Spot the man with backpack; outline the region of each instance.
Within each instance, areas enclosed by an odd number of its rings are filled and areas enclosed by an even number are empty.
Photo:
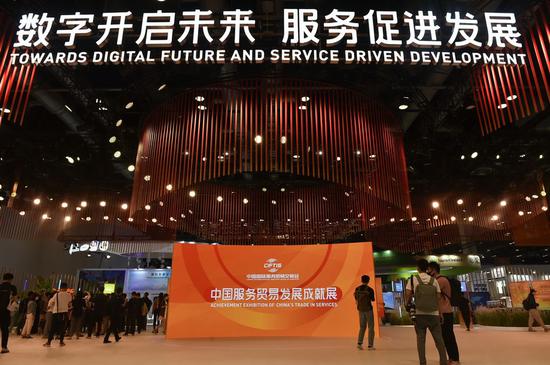
[[[368,350],[374,350],[374,324],[373,303],[375,299],[375,292],[368,284],[371,278],[367,275],[362,275],[361,280],[362,284],[355,289],[354,295],[359,315],[360,328],[358,336],[357,347],[359,350],[363,350],[363,342],[367,324],[369,329],[368,338]]]
[[[443,339],[440,318],[440,314],[438,309],[441,290],[438,283],[434,278],[427,274],[428,266],[428,261],[424,259],[420,259],[417,264],[418,275],[411,276],[406,285],[406,303],[415,302],[407,307],[414,308],[416,314],[414,323],[417,339],[417,347],[420,365],[426,365],[425,345],[427,328],[430,330],[439,354],[439,361],[440,365],[447,365],[447,358],[445,346]]]
[[[529,311],[529,317],[528,322],[529,332],[536,332],[533,328],[533,322],[537,322],[544,330],[546,332],[550,331],[545,325],[542,319],[538,310],[539,305],[536,301],[535,297],[536,289],[531,288],[528,296],[522,303],[525,310]]]
[[[459,352],[454,331],[454,315],[451,300],[453,296],[456,297],[460,293],[453,293],[453,290],[456,291],[456,287],[451,285],[451,281],[447,277],[440,275],[440,265],[436,262],[431,261],[428,265],[428,274],[436,279],[441,291],[438,307],[442,321],[441,324],[442,330],[442,334],[449,359],[450,364],[459,363]]]

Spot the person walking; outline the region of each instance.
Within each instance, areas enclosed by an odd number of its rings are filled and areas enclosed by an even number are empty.
[[[414,323],[417,339],[417,348],[420,365],[426,365],[426,356],[425,352],[426,332],[429,329],[435,343],[439,356],[439,361],[440,365],[447,365],[447,358],[445,346],[442,335],[440,319],[440,314],[438,308],[440,295],[441,291],[438,283],[434,278],[427,274],[428,266],[428,261],[424,259],[420,259],[417,263],[417,267],[418,275],[411,276],[406,285],[406,295],[405,302],[410,309],[415,312]]]
[[[125,332],[124,335],[127,336],[130,334],[135,336],[136,326],[136,322],[141,310],[140,305],[140,301],[138,297],[136,292],[132,292],[131,297],[128,301],[126,305],[126,309],[127,315]]]
[[[467,298],[463,295],[461,295],[459,301],[459,310],[460,312],[466,328],[466,331],[471,331],[472,315],[473,312],[471,308],[471,303],[468,298]]]
[[[72,339],[73,335],[78,340],[82,335],[81,331],[84,317],[84,313],[86,304],[84,300],[82,292],[78,292],[72,301],[71,306],[72,307],[70,321],[70,326],[68,334],[67,339]]]
[[[452,293],[451,284],[448,278],[440,274],[440,265],[436,262],[431,261],[428,265],[428,274],[432,277],[436,279],[440,288],[441,294],[439,297],[439,303],[438,307],[441,318],[441,322],[442,334],[449,359],[449,365],[454,364],[459,364],[460,361],[459,356],[459,351],[458,346],[454,332],[454,314],[451,302],[451,295]]]
[[[357,347],[359,350],[363,350],[363,343],[366,329],[368,324],[368,350],[374,350],[374,324],[373,303],[375,299],[375,292],[368,284],[371,278],[367,275],[363,275],[361,278],[361,285],[355,289],[354,295],[359,316],[359,321],[360,327],[357,342]]]
[[[68,314],[72,300],[71,294],[67,292],[68,285],[64,282],[60,284],[60,288],[58,292],[54,294],[50,301],[52,309],[52,324],[48,336],[47,342],[42,346],[51,347],[51,343],[54,338],[55,334],[59,335],[60,342],[60,346],[65,346],[64,338],[66,329],[66,325]]]
[[[37,309],[36,296],[31,290],[28,294],[27,299],[26,317],[24,326],[21,333],[21,337],[24,339],[28,339],[32,338],[31,335],[32,330],[35,318],[35,314]]]
[[[545,332],[548,332],[549,330],[545,325],[541,317],[540,313],[538,309],[539,305],[536,301],[535,296],[536,290],[533,288],[531,288],[528,297],[524,300],[523,305],[526,310],[528,310],[529,316],[528,322],[529,332],[533,332],[537,331],[533,327],[533,323],[536,322],[543,328]]]
[[[109,340],[109,338],[111,333],[114,334],[115,340],[117,342],[119,342],[121,338],[119,335],[119,329],[122,321],[124,300],[122,294],[122,288],[118,287],[113,294],[109,300],[107,307],[107,313],[110,320],[110,326],[106,331],[103,343],[107,344],[113,342]]]
[[[13,297],[17,296],[17,290],[15,286],[11,284],[14,278],[13,274],[9,273],[5,273],[3,276],[2,282],[0,285],[0,321],[1,343],[1,348],[0,353],[4,354],[9,352],[8,347],[9,333],[9,329],[11,321],[11,314],[8,308]]]
[[[142,300],[143,300],[144,305],[142,310],[142,314],[140,320],[141,330],[145,332],[147,329],[147,318],[148,314],[151,309],[153,303],[149,297],[149,293],[145,292]]]
[[[90,339],[94,329],[94,326],[96,329],[95,336],[98,337],[106,332],[108,324],[107,307],[107,297],[103,292],[105,288],[100,287],[97,293],[94,294],[91,300],[92,302],[92,315],[94,323],[88,327],[87,337]]]

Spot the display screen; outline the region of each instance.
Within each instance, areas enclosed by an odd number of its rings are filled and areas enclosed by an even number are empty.
[[[372,247],[370,243],[289,246],[233,246],[178,244],[174,245],[167,337],[172,338],[262,336],[294,336],[347,337],[355,334],[357,330],[357,310],[354,295],[355,288],[360,284],[361,275],[366,274],[372,278],[370,286],[375,287]],[[373,305],[376,319],[377,306]]]

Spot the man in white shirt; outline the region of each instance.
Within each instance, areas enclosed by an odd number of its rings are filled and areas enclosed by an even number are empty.
[[[48,307],[52,308],[53,317],[52,320],[52,325],[48,335],[48,339],[44,346],[49,348],[56,333],[60,336],[60,346],[65,346],[64,339],[68,314],[73,296],[67,292],[67,283],[61,283],[59,291],[49,300]]]
[[[414,298],[414,304],[416,311],[416,318],[414,322],[417,339],[417,347],[420,365],[426,365],[425,345],[426,339],[426,329],[430,330],[440,357],[440,365],[447,365],[447,360],[446,349],[443,341],[440,316],[439,309],[438,309],[441,292],[438,282],[434,278],[427,274],[428,264],[428,260],[420,259],[417,264],[418,275],[412,276],[407,283],[406,288],[406,303],[410,303]]]

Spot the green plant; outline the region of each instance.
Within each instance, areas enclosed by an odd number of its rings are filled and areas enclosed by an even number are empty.
[[[476,319],[478,324],[488,326],[517,327],[528,327],[528,312],[522,309],[514,308],[515,309],[505,308],[490,308],[480,307],[475,312]],[[540,311],[542,318],[545,323],[550,323],[550,311]]]
[[[42,292],[47,292],[52,290],[52,283],[50,279],[42,277],[43,276],[37,276],[32,290],[39,293]]]

